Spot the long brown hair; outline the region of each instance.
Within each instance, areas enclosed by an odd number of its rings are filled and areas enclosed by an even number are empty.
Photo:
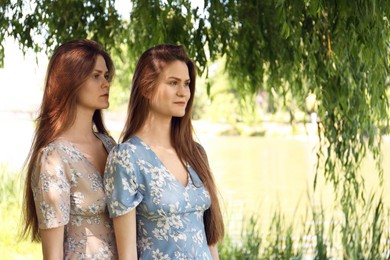
[[[122,142],[127,140],[139,130],[144,124],[149,112],[149,105],[147,97],[151,94],[155,92],[158,81],[158,77],[167,64],[178,60],[186,63],[189,72],[190,80],[190,89],[191,95],[186,107],[186,114],[182,117],[173,117],[171,124],[171,142],[182,162],[188,162],[199,176],[210,195],[211,199],[211,207],[204,213],[204,218],[207,240],[209,245],[215,244],[223,238],[224,230],[223,220],[217,194],[216,186],[207,159],[206,154],[201,146],[194,141],[193,136],[193,129],[191,121],[192,110],[192,106],[195,94],[196,68],[194,63],[187,55],[183,46],[167,44],[162,44],[149,49],[142,54],[137,64],[132,81],[132,86],[128,108],[128,114],[124,129],[121,135]]]
[[[27,172],[25,181],[23,209],[24,225],[20,236],[27,237],[31,234],[31,241],[40,241],[37,215],[31,185],[31,178],[42,148],[53,141],[57,138],[74,123],[76,115],[76,108],[77,94],[89,75],[92,73],[98,56],[100,55],[104,58],[111,80],[114,74],[114,66],[111,58],[107,52],[103,50],[99,44],[91,40],[72,40],[63,44],[55,50],[49,62],[46,76],[44,92],[39,114],[36,120],[36,129],[34,135],[30,152],[26,160]],[[101,110],[96,110],[93,115],[93,126],[95,131],[106,134],[108,134],[104,124]]]

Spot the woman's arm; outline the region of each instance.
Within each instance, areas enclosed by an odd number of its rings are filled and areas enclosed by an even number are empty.
[[[216,244],[214,245],[209,245],[209,249],[213,260],[219,260],[219,257],[217,245]]]
[[[136,210],[134,209],[128,213],[124,215],[117,217],[113,218],[113,221],[116,241],[119,259],[137,259],[136,236]]]
[[[61,227],[46,229],[40,229],[40,233],[42,241],[42,245],[43,259],[46,260],[62,260],[63,258],[63,254],[64,232],[64,226],[59,226]]]

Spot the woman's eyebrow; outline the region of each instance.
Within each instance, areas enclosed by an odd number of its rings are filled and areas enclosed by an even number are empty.
[[[104,73],[108,73],[108,70],[104,71],[100,69],[94,69],[94,72]]]
[[[183,79],[173,76],[169,76],[168,79],[173,79],[177,80],[182,81],[182,80]],[[188,79],[183,80],[183,81],[190,81],[189,77]]]

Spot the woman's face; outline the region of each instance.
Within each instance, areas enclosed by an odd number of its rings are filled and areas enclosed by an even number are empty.
[[[168,118],[184,116],[187,103],[191,95],[189,84],[190,80],[189,72],[186,63],[179,61],[175,61],[166,65],[159,77],[156,92],[150,97],[150,113],[156,116],[164,117]]]
[[[109,104],[109,90],[110,86],[109,77],[109,73],[104,59],[100,54],[96,60],[94,68],[92,72],[87,79],[83,84],[78,94],[77,101],[78,107],[80,108],[93,110],[102,109],[108,108]]]

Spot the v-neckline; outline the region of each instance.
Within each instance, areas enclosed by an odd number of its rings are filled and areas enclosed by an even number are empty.
[[[83,158],[94,170],[100,177],[103,177],[103,172],[99,172],[101,171],[96,168],[96,167],[85,155],[80,149],[78,149],[76,145],[72,142],[66,139],[61,139],[58,141],[64,141],[68,143],[72,148],[74,150],[83,157]],[[106,146],[103,140],[95,133],[94,134],[101,142],[102,143],[105,150],[108,156],[109,151],[108,151]]]
[[[139,137],[135,135],[133,137],[137,139],[140,143],[144,144],[145,147],[150,150],[161,165],[170,175],[179,185],[185,189],[187,189],[189,186],[191,180],[190,175],[190,171],[189,166],[186,167],[187,173],[187,184],[185,185],[179,181],[179,179],[166,167],[164,163],[158,156],[152,148],[147,144]]]

